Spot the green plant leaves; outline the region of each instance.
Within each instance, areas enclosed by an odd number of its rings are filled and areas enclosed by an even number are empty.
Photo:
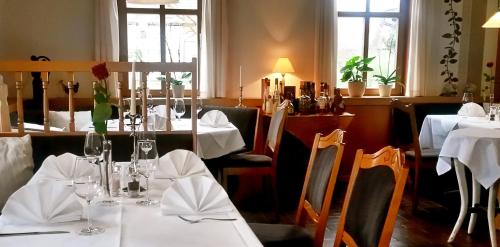
[[[362,73],[370,71],[373,71],[373,69],[367,65],[375,59],[375,57],[367,58],[362,58],[359,56],[354,56],[346,62],[345,66],[341,68],[340,72],[343,73],[342,76],[341,80],[342,82],[351,81],[359,81],[363,78]]]

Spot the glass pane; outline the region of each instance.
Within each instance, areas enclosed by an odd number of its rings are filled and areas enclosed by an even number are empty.
[[[366,10],[366,0],[338,0],[337,5],[338,3],[338,11],[358,12],[365,12]]]
[[[191,62],[192,58],[197,57],[198,51],[197,36],[198,38],[197,15],[166,15],[165,31],[166,35],[166,62]]]
[[[165,6],[166,9],[197,9],[197,0],[178,0],[174,1],[164,1],[167,2],[173,2],[171,3],[166,3]]]
[[[144,8],[155,9],[159,9],[160,7],[160,5],[158,4],[148,4],[132,3],[128,3],[128,1],[126,7],[129,8]]]
[[[400,10],[400,0],[370,0],[370,12],[399,12]]]
[[[128,21],[127,25],[128,37],[128,61],[161,62],[160,35],[160,16],[151,14],[127,14]]]
[[[338,77],[337,87],[347,88],[347,83],[342,83],[340,79],[342,76],[340,70],[345,64],[347,60],[354,56],[363,56],[364,40],[364,18],[354,17],[339,17],[338,20],[338,28],[337,69],[337,79]]]
[[[376,57],[371,64],[371,66],[375,71],[368,73],[368,87],[378,87],[378,80],[372,76],[375,75],[381,75],[387,78],[396,69],[397,59],[398,24],[398,18],[370,18],[369,57]]]

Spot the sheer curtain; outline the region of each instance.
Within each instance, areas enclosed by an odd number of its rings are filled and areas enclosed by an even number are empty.
[[[334,87],[336,83],[336,69],[337,37],[337,7],[336,0],[316,0],[316,12],[315,31],[316,35],[315,40],[314,79],[317,83],[322,81],[330,83],[330,89]]]
[[[119,57],[119,34],[118,13],[118,9],[116,0],[96,0],[95,5],[95,61],[118,61]],[[116,82],[117,82],[115,74],[113,72],[109,80],[110,91],[114,93],[117,97]]]
[[[430,19],[429,17],[431,1],[425,0],[411,0],[410,19],[410,29],[409,48],[407,70],[407,77],[405,95],[408,96],[424,96],[426,91],[426,87],[425,83],[429,81],[429,71],[427,65],[430,58],[430,42],[428,42],[428,35],[433,32],[432,30],[434,27],[428,23]]]
[[[227,7],[227,0],[202,0],[202,20],[201,43],[200,66],[200,92],[202,97],[224,97],[226,93],[225,83],[226,79],[228,44]]]

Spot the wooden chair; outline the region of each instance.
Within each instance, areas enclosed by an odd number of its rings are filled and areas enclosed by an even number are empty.
[[[342,156],[344,144],[342,143],[344,131],[337,129],[327,136],[323,137],[319,134],[316,134],[309,161],[297,212],[295,225],[273,224],[250,223],[250,226],[264,246],[313,246],[318,247],[322,246],[332,198]],[[313,223],[315,230],[313,235],[303,227],[308,221]]]
[[[288,113],[285,104],[282,104],[272,116],[266,141],[265,146],[266,149],[265,154],[256,154],[248,152],[234,154],[229,156],[222,162],[219,165],[222,171],[222,183],[224,188],[228,189],[228,176],[238,176],[246,174],[252,174],[264,176],[270,176],[271,180],[273,197],[275,209],[277,213],[277,191],[276,170],[277,162],[281,139]]]
[[[416,117],[415,108],[414,104],[407,104],[403,103],[398,100],[393,100],[391,103],[393,121],[392,122],[393,145],[406,151],[405,152],[406,160],[409,166],[413,168],[414,172],[411,182],[413,183],[412,208],[413,212],[417,211],[419,200],[419,192],[421,172],[421,168],[435,168],[439,154],[439,150],[431,149],[420,149],[419,134]]]
[[[388,146],[373,154],[363,154],[363,150],[357,150],[353,168],[349,182],[346,195],[342,209],[335,239],[334,247],[337,247],[344,243],[348,246],[389,246],[400,203],[401,202],[408,173],[408,168],[405,164],[404,154],[398,149]]]

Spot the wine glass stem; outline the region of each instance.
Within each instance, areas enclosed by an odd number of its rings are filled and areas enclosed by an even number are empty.
[[[149,192],[149,177],[150,176],[146,177],[146,201],[150,202],[148,201],[150,201]]]
[[[90,230],[92,226],[91,217],[91,201],[89,200],[87,200],[88,209],[87,212],[88,215],[87,219],[88,217],[87,225],[87,229]]]

